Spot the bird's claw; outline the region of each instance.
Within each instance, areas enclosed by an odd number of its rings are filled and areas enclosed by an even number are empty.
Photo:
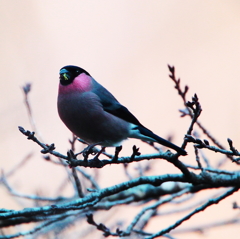
[[[95,150],[94,149],[95,146],[99,144],[93,144],[91,145],[90,145],[83,150],[82,153],[85,161],[87,161],[89,155],[92,154],[90,155],[95,155],[95,157],[91,160],[98,161],[100,160],[98,158],[99,156],[105,149],[105,147],[101,147],[103,148],[99,151],[98,152]]]

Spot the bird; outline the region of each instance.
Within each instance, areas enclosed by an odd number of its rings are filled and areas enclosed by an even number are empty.
[[[149,142],[155,142],[174,150],[180,155],[188,155],[185,150],[153,133],[153,132],[141,124],[137,118],[124,106],[105,88],[92,77],[87,71],[80,67],[72,65],[68,65],[61,68],[59,74],[59,84],[57,104],[58,112],[60,118],[70,131],[89,145],[98,145],[104,147],[120,147],[123,141],[129,138],[134,138]]]

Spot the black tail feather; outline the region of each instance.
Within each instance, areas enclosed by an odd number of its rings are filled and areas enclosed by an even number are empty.
[[[175,150],[176,151],[181,155],[187,155],[187,152],[183,149],[167,140],[164,139],[155,134],[151,131],[144,127],[140,126],[138,128],[141,134],[142,134],[153,139],[155,141],[162,145],[170,148]]]

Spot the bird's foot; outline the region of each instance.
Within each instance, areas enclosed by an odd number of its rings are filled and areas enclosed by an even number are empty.
[[[94,150],[94,147],[99,144],[90,144],[92,145],[88,145],[83,151],[78,154],[81,154],[82,152],[85,161],[87,161],[88,157],[90,154],[95,155],[97,154],[97,151]]]
[[[105,147],[102,147],[101,149],[95,156],[92,160],[95,161],[100,161],[98,157],[105,151]]]

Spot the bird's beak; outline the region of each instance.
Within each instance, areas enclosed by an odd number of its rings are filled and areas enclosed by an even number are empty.
[[[59,73],[60,75],[61,80],[67,80],[65,81],[69,80],[70,76],[68,73],[69,72],[65,69],[61,69]]]
[[[64,80],[68,80],[69,78],[67,77],[69,77],[67,73],[63,73],[62,75],[64,79]]]

